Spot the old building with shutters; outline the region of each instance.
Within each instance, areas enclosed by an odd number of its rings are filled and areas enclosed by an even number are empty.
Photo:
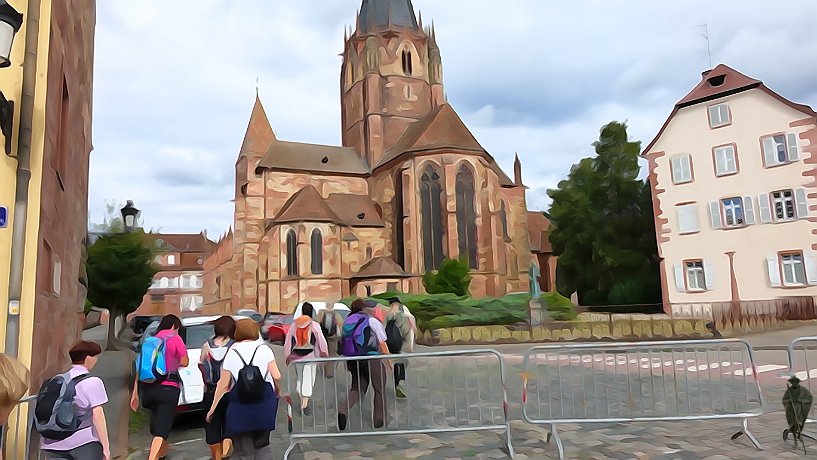
[[[720,65],[704,72],[698,85],[677,103],[655,138],[641,154],[649,161],[649,180],[652,190],[665,310],[674,314],[688,313],[693,306],[702,307],[711,318],[711,311],[729,310],[734,318],[748,312],[750,316],[780,313],[796,319],[814,318],[817,292],[817,113],[809,106],[789,101],[759,81],[725,65]]]
[[[422,292],[422,274],[437,269],[445,258],[465,259],[472,269],[471,293],[475,296],[496,296],[529,290],[528,271],[534,260],[531,255],[525,193],[518,159],[511,180],[472,134],[445,98],[441,54],[433,27],[424,27],[416,16],[410,0],[363,0],[355,28],[345,38],[340,73],[342,146],[329,146],[279,140],[260,100],[256,99],[236,165],[234,225],[205,263],[205,302],[207,310],[218,311],[252,308],[261,311],[291,311],[300,301],[335,301],[351,295],[369,295],[387,291]]]

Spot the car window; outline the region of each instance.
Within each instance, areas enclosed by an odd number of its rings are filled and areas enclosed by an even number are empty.
[[[183,327],[181,331],[180,335],[188,349],[200,349],[214,334],[214,326],[211,324],[202,324],[193,326]]]

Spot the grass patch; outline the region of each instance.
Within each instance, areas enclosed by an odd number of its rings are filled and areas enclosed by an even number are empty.
[[[149,415],[145,411],[140,409],[138,412],[134,412],[128,409],[129,415],[129,433],[133,433],[141,431],[144,426],[149,422]]]

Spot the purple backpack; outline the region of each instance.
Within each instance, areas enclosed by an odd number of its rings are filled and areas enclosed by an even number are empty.
[[[344,322],[340,342],[339,353],[344,356],[362,356],[378,354],[378,348],[376,338],[373,334],[370,327],[369,322],[370,317],[364,313],[356,313],[349,316]]]

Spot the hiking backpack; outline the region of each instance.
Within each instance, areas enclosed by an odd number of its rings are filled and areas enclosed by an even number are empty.
[[[267,345],[260,345],[255,349],[249,362],[245,362],[238,350],[234,350],[244,366],[239,370],[236,385],[236,389],[239,401],[244,404],[249,404],[256,403],[262,400],[265,396],[267,383],[259,367],[252,364],[257,353],[258,349]]]
[[[337,336],[337,318],[338,314],[333,311],[331,312],[325,310],[320,313],[324,314],[319,323],[323,334],[325,338],[329,338]]]
[[[402,348],[404,342],[404,338],[397,324],[396,319],[392,319],[386,322],[385,330],[387,338],[386,344],[390,353],[395,354],[399,353]]]
[[[297,331],[293,335],[291,339],[292,342],[291,353],[297,356],[303,357],[315,351],[316,338],[312,330],[312,326],[311,324],[307,327],[309,338],[307,344],[302,347],[297,347],[297,341],[296,337]]]
[[[137,359],[136,368],[139,382],[148,383],[156,383],[165,380],[168,376],[167,366],[165,353],[166,339],[152,336],[145,339],[142,345]]]
[[[34,413],[34,421],[36,430],[45,438],[55,440],[64,440],[78,431],[89,418],[88,416],[80,417],[77,413],[77,409],[74,403],[74,399],[76,395],[76,385],[91,375],[87,373],[71,378],[68,372],[56,376],[44,382],[38,393]]]
[[[206,386],[215,387],[220,379],[223,364],[226,354],[219,360],[214,358],[212,354],[213,349],[227,348],[227,353],[234,342],[230,340],[222,347],[216,347],[214,339],[211,339],[207,342],[211,351],[209,358],[200,363],[199,367],[202,373],[203,381]]]
[[[367,314],[357,313],[349,316],[343,324],[342,333],[340,342],[339,353],[344,356],[364,356],[372,354],[377,354],[378,350],[376,339],[371,330],[369,322],[370,317]]]

